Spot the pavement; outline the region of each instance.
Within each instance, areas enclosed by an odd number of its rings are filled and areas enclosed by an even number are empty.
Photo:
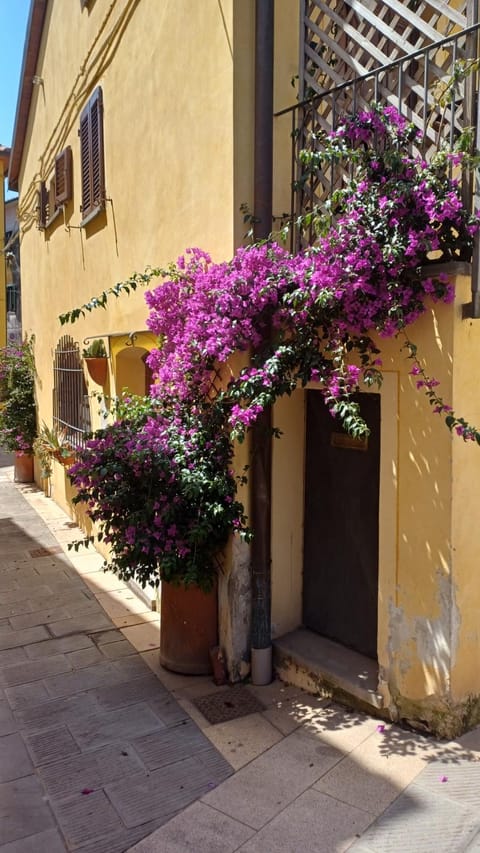
[[[68,552],[68,544],[81,536],[78,526],[35,486],[14,484],[10,457],[0,457],[0,853],[237,853],[333,853],[348,850],[358,853],[480,851],[480,729],[452,742],[439,742],[275,681],[267,686],[239,688],[261,704],[256,711],[226,722],[210,723],[194,703],[207,697],[232,707],[235,694],[230,686],[215,687],[209,677],[190,677],[167,672],[158,663],[159,617],[113,574],[101,571],[102,558],[95,552]]]

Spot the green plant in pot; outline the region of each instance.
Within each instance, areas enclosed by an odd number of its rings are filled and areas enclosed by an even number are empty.
[[[107,354],[104,341],[100,338],[91,341],[89,345],[83,349],[82,354],[84,358],[107,358]]]
[[[64,464],[71,463],[74,452],[74,448],[68,438],[66,430],[54,427],[50,428],[44,422],[40,431],[33,443],[33,449],[40,463],[41,469],[41,477],[48,480],[52,474],[52,459],[55,458]]]

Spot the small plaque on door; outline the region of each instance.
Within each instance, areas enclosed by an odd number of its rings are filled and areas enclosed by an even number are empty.
[[[364,452],[368,450],[368,437],[364,436],[360,437],[354,437],[342,432],[331,432],[331,446],[336,448],[360,451]]]

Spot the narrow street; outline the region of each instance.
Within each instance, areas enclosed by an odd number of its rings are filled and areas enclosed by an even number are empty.
[[[3,455],[0,470],[0,853],[121,853],[128,850],[137,853],[307,853],[353,850],[357,853],[393,851],[479,851],[480,809],[480,734],[474,731],[453,743],[439,743],[276,682],[267,687],[215,688],[210,678],[174,675],[158,665],[158,617],[122,583],[100,570],[102,559],[94,552],[67,552],[67,543],[80,537],[78,529],[57,505],[34,486],[15,486],[9,457]],[[223,711],[245,701],[243,715],[221,721]],[[194,703],[211,696],[202,707],[210,722]]]

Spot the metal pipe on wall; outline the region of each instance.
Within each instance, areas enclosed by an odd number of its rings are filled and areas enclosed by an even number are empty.
[[[252,599],[252,679],[255,684],[269,683],[271,676],[271,490],[272,464],[272,412],[269,406],[261,414],[253,426],[251,440],[252,453],[250,471],[251,497],[251,522],[254,533],[251,549]],[[255,223],[254,232],[256,240],[267,239],[272,230],[273,140],[273,57],[274,35],[274,0],[256,0],[255,25],[255,114],[254,159],[254,211]]]

